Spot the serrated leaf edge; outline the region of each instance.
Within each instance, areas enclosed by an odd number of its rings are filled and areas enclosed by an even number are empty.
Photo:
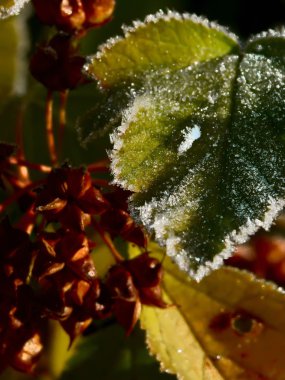
[[[259,41],[258,40],[269,38],[285,38],[285,26],[283,26],[278,29],[270,29],[266,31],[264,31],[255,35],[251,36],[248,40],[246,44],[246,48],[249,44]]]
[[[133,24],[130,26],[123,25],[122,28],[123,32],[123,36],[119,36],[113,37],[109,39],[103,44],[99,46],[96,54],[91,56],[87,57],[87,62],[84,67],[83,70],[86,75],[94,79],[97,79],[92,72],[92,62],[94,59],[99,60],[103,57],[106,51],[110,50],[119,42],[123,40],[133,34],[138,30],[146,27],[150,24],[155,24],[161,21],[167,21],[176,20],[182,22],[186,20],[190,20],[197,24],[199,24],[211,29],[215,29],[226,34],[227,36],[231,38],[239,44],[239,40],[238,36],[233,33],[226,27],[220,25],[215,22],[210,21],[206,18],[199,16],[195,14],[183,13],[181,14],[177,12],[168,9],[164,12],[163,10],[159,10],[157,13],[148,15],[145,17],[144,21],[133,21]]]
[[[223,264],[224,260],[230,257],[235,249],[236,245],[244,243],[261,228],[268,230],[272,224],[274,220],[285,206],[285,199],[282,198],[276,199],[269,197],[267,210],[262,221],[258,219],[252,220],[248,219],[246,223],[237,230],[234,230],[224,237],[225,248],[219,253],[214,256],[212,261],[208,261],[201,265],[197,271],[190,268],[189,263],[190,260],[195,261],[195,256],[190,254],[184,249],[178,249],[180,242],[180,237],[173,235],[169,235],[169,232],[163,230],[163,225],[161,228],[161,223],[157,223],[157,216],[152,223],[142,216],[146,211],[141,212],[144,206],[139,208],[135,208],[130,200],[129,208],[132,216],[138,223],[142,223],[149,232],[154,234],[156,239],[160,245],[166,247],[166,254],[174,260],[181,270],[185,271],[195,280],[199,281],[213,270],[220,268]],[[113,149],[109,154],[111,162],[110,168],[114,178],[113,183],[134,192],[143,192],[143,190],[137,188],[121,178],[121,172],[119,162],[120,159],[119,154],[123,146],[123,141],[122,137],[131,123],[135,121],[136,114],[139,109],[152,106],[151,100],[145,94],[135,98],[131,106],[123,112],[122,123],[110,137]],[[165,241],[164,234],[169,237]],[[159,230],[155,227],[159,224]],[[145,207],[151,208],[148,204]]]
[[[195,261],[196,256],[192,256],[184,249],[179,249],[180,239],[178,236],[168,234],[168,238],[163,240],[158,236],[163,235],[162,230],[158,231],[155,226],[157,222],[156,220],[150,225],[146,225],[145,222],[141,216],[138,217],[138,209],[131,205],[130,208],[131,213],[134,218],[139,219],[150,233],[154,233],[159,244],[165,247],[167,255],[177,264],[179,268],[187,273],[191,277],[199,282],[212,271],[220,268],[224,264],[224,260],[231,256],[236,246],[244,243],[261,228],[268,230],[275,219],[285,206],[285,200],[281,198],[279,199],[274,199],[270,196],[268,203],[268,208],[264,215],[264,219],[262,221],[258,219],[252,220],[248,219],[246,223],[237,230],[233,230],[232,232],[225,236],[224,240],[225,248],[219,253],[214,256],[212,261],[206,261],[205,264],[199,266],[199,269],[196,271],[190,268],[189,261]]]

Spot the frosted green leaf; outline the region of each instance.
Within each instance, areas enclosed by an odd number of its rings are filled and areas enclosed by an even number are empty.
[[[113,88],[111,91],[107,91],[103,94],[99,91],[96,101],[95,106],[90,109],[81,116],[77,121],[77,129],[79,134],[80,142],[84,145],[98,138],[103,136],[108,132],[109,132],[115,127],[119,126],[121,122],[121,110],[125,108],[132,99],[132,91],[126,93],[125,87],[118,86],[117,88]]]
[[[122,113],[122,123],[111,136],[114,147],[111,155],[113,172],[116,183],[135,193],[130,200],[131,211],[137,221],[143,223],[161,245],[166,246],[167,254],[175,260],[181,269],[198,279],[222,265],[224,259],[230,256],[236,245],[244,242],[261,227],[268,229],[285,204],[285,54],[285,33],[270,31],[252,38],[244,49],[238,48],[236,40],[224,31],[195,17],[168,13],[167,15],[151,16],[146,24],[130,30],[124,39],[107,45],[94,60],[90,68],[103,85],[113,86],[117,81],[125,80],[126,92],[130,92],[127,82],[141,83],[141,87],[132,94],[132,100]],[[131,60],[127,59],[125,78],[113,64],[120,53],[129,57],[128,48],[133,52],[134,67],[129,66]],[[144,34],[148,42],[153,34],[156,48],[137,48]],[[167,49],[170,44],[177,53]],[[104,62],[111,64],[109,72]],[[164,37],[157,37],[162,29]],[[223,48],[210,50],[215,45]],[[188,55],[182,53],[189,47]],[[183,38],[183,49],[179,43]]]
[[[0,0],[0,19],[6,18],[11,16],[16,15],[20,12],[23,7],[29,0]]]
[[[225,29],[203,18],[169,11],[167,14],[160,12],[154,15],[147,16],[144,22],[135,21],[132,27],[124,27],[125,38],[112,38],[103,45],[95,57],[90,58],[91,62],[87,67],[87,71],[98,80],[99,78],[101,84],[108,87],[126,80],[133,80],[139,75],[145,75],[145,71],[158,68],[177,69],[182,68],[198,61],[202,61],[221,56],[237,49],[236,35],[227,33]]]

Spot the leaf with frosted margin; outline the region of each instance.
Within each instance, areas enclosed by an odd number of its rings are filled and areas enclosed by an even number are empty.
[[[146,331],[148,347],[161,363],[161,367],[177,375],[179,379],[190,380],[261,380],[285,380],[285,364],[283,355],[285,347],[285,324],[284,320],[285,306],[285,293],[272,284],[255,278],[252,274],[227,267],[214,271],[198,283],[191,279],[168,259],[163,260],[164,272],[163,287],[166,299],[174,305],[164,310],[150,307],[143,307],[141,319],[141,325]],[[232,325],[220,328],[213,328],[213,320],[222,313],[233,313],[239,311],[249,323],[249,328],[244,334],[234,329]],[[152,246],[152,254],[160,260],[164,257],[162,249]],[[137,254],[132,247],[131,255]]]
[[[1,0],[0,3],[0,19],[2,19],[19,14],[24,5],[28,2],[30,1],[28,0]]]
[[[133,215],[150,230],[183,270],[199,279],[223,264],[223,259],[230,256],[236,244],[243,243],[261,227],[268,229],[285,204],[285,64],[284,59],[285,33],[270,31],[257,36],[249,41],[241,53],[231,38],[219,29],[212,28],[194,18],[168,14],[164,16],[152,17],[150,22],[129,32],[124,39],[107,46],[93,62],[94,74],[105,84],[111,85],[122,78],[110,62],[112,56],[115,61],[119,51],[124,55],[126,45],[136,52],[137,73],[126,64],[128,82],[137,81],[141,70],[145,70],[144,80],[140,76],[141,88],[133,96],[133,100],[123,112],[122,122],[112,135],[114,146],[111,156],[115,182],[125,188],[135,192],[130,204]],[[157,52],[165,47],[165,39],[175,46],[182,33],[183,25],[192,43],[188,56],[188,64],[183,58],[183,65],[179,60],[179,43],[176,52],[176,59],[167,48],[159,63],[151,48],[140,52],[137,48],[142,35],[146,34],[148,42],[153,32]],[[228,48],[204,55],[211,35],[211,46],[220,45],[222,32]],[[110,63],[110,82],[106,73],[100,78],[100,69],[105,59]],[[158,37],[161,24],[163,24],[164,38],[161,43]],[[191,31],[186,27],[191,22]],[[139,66],[140,57],[144,64]],[[149,61],[144,60],[149,53]],[[126,84],[126,92],[130,91]]]
[[[234,51],[238,50],[238,44],[235,36],[226,32],[226,30],[214,23],[207,22],[208,20],[195,16],[190,16],[186,14],[181,15],[175,12],[170,11],[166,14],[160,12],[155,15],[151,15],[147,16],[144,23],[140,22],[134,22],[134,26],[130,28],[124,27],[125,38],[113,38],[109,40],[101,48],[97,55],[90,58],[90,64],[86,66],[87,72],[101,82],[101,85],[108,87],[119,83],[123,81],[134,80],[141,75],[145,75],[145,71],[154,70],[164,68],[176,70],[185,67],[198,61],[203,61],[230,53]]]
[[[0,106],[5,102],[10,95],[19,95],[25,93],[26,83],[26,77],[25,56],[27,49],[27,32],[24,18],[21,16],[16,18],[12,18],[7,20],[0,20],[0,50],[4,58],[0,60]]]
[[[81,116],[79,118],[76,125],[80,142],[84,145],[103,136],[116,127],[120,125],[122,118],[121,110],[127,107],[127,106],[132,99],[132,93],[126,93],[125,88],[118,86],[117,88],[113,88],[112,91],[106,91],[102,95],[100,92],[97,98],[94,107],[90,109]]]

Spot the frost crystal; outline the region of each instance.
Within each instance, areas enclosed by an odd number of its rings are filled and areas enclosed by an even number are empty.
[[[146,18],[144,23],[137,22],[130,28],[124,28],[125,38],[108,41],[95,58],[94,72],[107,87],[123,83],[130,93],[129,82],[138,83],[132,100],[123,112],[122,122],[112,135],[113,149],[111,157],[114,182],[135,193],[130,201],[131,212],[138,222],[143,223],[181,268],[199,280],[210,271],[222,265],[224,259],[230,256],[236,244],[243,243],[260,228],[268,229],[285,205],[285,71],[284,67],[285,45],[284,30],[263,33],[251,39],[242,52],[235,38],[219,27],[195,16],[159,12]],[[113,70],[105,69],[111,62]]]
[[[199,126],[197,125],[196,124],[193,128],[189,127],[185,127],[187,128],[182,132],[184,140],[182,142],[178,148],[178,153],[179,155],[184,153],[185,152],[190,149],[194,141],[201,137],[201,131]]]
[[[28,0],[15,0],[14,2],[13,0],[13,5],[11,6],[0,5],[0,19],[2,19],[19,14],[24,5],[28,2],[30,1]],[[5,4],[5,1],[4,2]]]

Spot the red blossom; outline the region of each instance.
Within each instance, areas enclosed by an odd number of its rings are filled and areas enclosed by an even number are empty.
[[[90,221],[90,215],[97,215],[102,213],[109,205],[100,191],[92,185],[91,175],[82,168],[75,169],[65,166],[54,170],[49,174],[44,187],[38,194],[36,202],[37,211],[44,215],[47,220],[60,222],[64,227],[73,229],[83,231],[85,227]]]
[[[48,89],[54,91],[62,91],[75,88],[80,85],[88,82],[87,78],[84,77],[82,73],[83,67],[85,63],[85,58],[78,55],[74,46],[73,46],[71,37],[62,33],[56,35],[47,43],[39,46],[30,60],[30,70],[32,75]]]
[[[33,0],[33,4],[38,17],[42,23],[55,26],[59,29],[71,33],[78,31],[84,31],[87,29],[99,26],[109,21],[113,13],[115,5],[115,0],[48,0],[50,1],[42,0]]]
[[[140,315],[142,304],[164,308],[168,305],[163,301],[161,288],[162,270],[161,264],[155,259],[150,257],[145,253],[131,260],[126,260],[110,269],[107,278],[106,283],[113,301],[112,310],[117,320],[125,329],[128,335],[132,331]]]
[[[42,337],[42,323],[40,317],[41,313],[31,288],[26,283],[30,268],[32,257],[33,245],[30,241],[29,237],[26,233],[11,226],[7,218],[0,222],[0,237],[2,247],[0,257],[0,279],[1,283],[0,294],[0,369],[4,369],[9,365],[21,371],[28,372],[32,371],[39,358],[42,348],[41,335]]]

